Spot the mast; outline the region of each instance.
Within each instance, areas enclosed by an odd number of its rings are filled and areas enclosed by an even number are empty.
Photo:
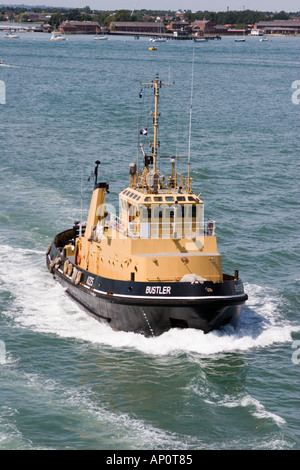
[[[151,157],[146,154],[141,143],[139,146],[143,154],[145,162],[145,166],[141,180],[141,186],[144,188],[148,187],[147,176],[149,171],[147,166],[151,163],[153,165],[153,169],[148,175],[152,178],[156,177],[157,185],[162,183],[158,183],[159,175],[157,169],[158,148],[160,147],[160,143],[158,139],[158,131],[160,114],[158,110],[159,89],[163,86],[171,86],[171,83],[163,83],[159,79],[158,73],[156,75],[156,80],[149,83],[141,83],[142,86],[149,86],[154,89],[154,99],[155,103],[154,112],[150,112],[150,116],[153,116],[153,121],[154,135],[153,142],[150,141],[150,147],[152,147],[152,153]],[[168,177],[168,188],[162,182],[163,189],[185,189],[188,193],[192,192],[190,173],[190,147],[191,129],[193,84],[192,80],[191,93],[190,118],[189,147],[188,156],[183,155],[167,156],[160,155],[160,158],[169,158],[172,165],[172,176]],[[175,166],[178,158],[188,158],[188,176],[186,177],[177,173]],[[179,187],[177,188],[177,178],[180,177]]]
[[[153,87],[154,87],[155,108],[154,113],[154,115],[151,111],[151,116],[153,116],[154,138],[152,149],[153,165],[153,169],[156,173],[156,162],[157,158],[158,138],[157,140],[158,132],[158,118],[160,117],[160,113],[158,113],[158,109],[159,89],[163,86],[170,86],[170,84],[166,83],[167,84],[163,83],[159,80],[158,74],[157,73],[155,82],[147,83],[141,83],[141,85],[147,85]]]
[[[137,6],[139,0],[137,0],[135,5],[131,13],[130,17],[132,17],[133,14]]]

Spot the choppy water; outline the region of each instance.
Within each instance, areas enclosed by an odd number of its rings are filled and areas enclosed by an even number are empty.
[[[158,45],[158,51],[149,52],[149,41],[115,37],[107,41],[93,41],[92,37],[71,37],[64,43],[53,43],[47,34],[22,34],[18,40],[5,39],[0,33],[0,80],[6,84],[6,104],[0,104],[0,342],[0,449],[194,450],[206,449],[300,449],[299,376],[300,364],[299,282],[299,129],[300,105],[292,101],[294,81],[300,80],[299,38],[276,38],[264,44],[252,37],[245,43],[235,43],[233,37],[194,46],[194,83],[191,166],[195,194],[202,191],[207,215],[216,220],[219,250],[222,254],[225,271],[239,270],[249,297],[237,331],[228,328],[208,335],[192,330],[173,330],[157,338],[146,338],[131,333],[115,332],[83,313],[65,296],[62,288],[54,282],[45,267],[45,250],[55,234],[87,214],[92,188],[87,181],[97,158],[101,160],[101,178],[110,182],[110,202],[116,205],[118,192],[128,183],[128,164],[136,158],[137,117],[147,115],[140,125],[151,127],[152,92],[145,88],[143,100],[139,100],[140,81],[151,81],[158,72],[162,81],[175,83],[161,91],[160,136],[164,153],[187,154],[193,42],[173,41]]]

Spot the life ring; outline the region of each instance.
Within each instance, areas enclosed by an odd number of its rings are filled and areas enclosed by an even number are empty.
[[[77,258],[77,263],[75,264],[79,265],[81,262],[81,255],[82,254],[78,253]]]

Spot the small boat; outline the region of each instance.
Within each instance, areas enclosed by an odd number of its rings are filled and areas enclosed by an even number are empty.
[[[247,40],[244,38],[239,38],[234,40],[236,41],[234,42],[244,42]]]
[[[50,40],[53,41],[63,41],[67,40],[65,36],[65,35],[58,33],[52,33]]]
[[[4,37],[4,38],[13,39],[19,38],[19,35],[18,35],[13,32],[9,32],[11,33],[7,33]]]
[[[268,38],[264,37],[260,39],[260,42],[264,42],[268,41]]]
[[[149,51],[152,51],[157,50],[157,47],[153,46],[151,47],[149,47]]]
[[[206,333],[228,324],[236,326],[245,302],[248,298],[237,270],[232,274],[223,274],[221,256],[218,249],[214,220],[204,220],[204,202],[192,190],[189,158],[186,176],[177,172],[177,159],[184,156],[160,155],[161,144],[158,139],[159,118],[158,103],[161,88],[171,85],[161,81],[157,75],[153,81],[140,85],[154,90],[153,135],[151,139],[151,154],[147,155],[142,144],[137,145],[140,150],[135,163],[129,163],[129,185],[122,188],[119,194],[119,217],[109,211],[105,196],[109,193],[109,182],[97,180],[100,162],[96,160],[93,176],[94,186],[88,216],[86,223],[75,221],[74,226],[56,235],[46,251],[46,264],[53,276],[65,289],[66,294],[90,315],[115,330],[138,333],[151,337],[158,336],[173,328],[187,328],[198,329]],[[164,177],[159,168],[164,163],[158,165],[159,158],[170,164],[169,176]]]
[[[160,37],[156,37],[158,38],[152,38],[148,41],[155,42],[161,42],[159,43],[163,42],[166,42],[166,38]]]
[[[109,39],[105,36],[102,36],[96,35],[94,36],[94,40],[106,40]]]
[[[194,38],[194,42],[198,42],[196,43],[202,42],[200,43],[204,42],[208,42],[208,39],[206,38]]]

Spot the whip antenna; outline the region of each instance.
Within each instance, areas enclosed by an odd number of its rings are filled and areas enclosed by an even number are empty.
[[[194,73],[194,45],[193,45],[192,64],[192,73],[191,88],[191,92],[190,111],[189,132],[188,151],[188,183],[190,179],[190,154],[191,140],[191,136],[192,116],[192,109],[193,97],[193,93]]]

